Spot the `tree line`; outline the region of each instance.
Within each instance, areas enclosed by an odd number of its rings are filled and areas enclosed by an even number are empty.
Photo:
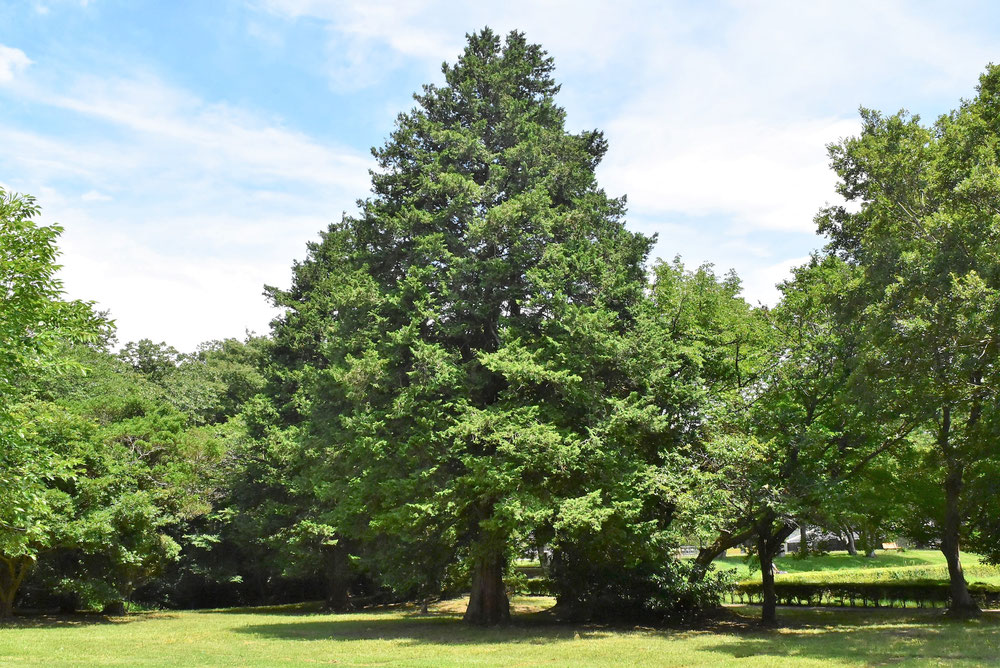
[[[472,35],[457,62],[443,65],[444,85],[426,85],[375,155],[371,196],[310,244],[287,289],[265,289],[280,313],[267,336],[211,342],[188,355],[145,339],[117,349],[112,322],[88,303],[66,301],[55,275],[59,226],[38,224],[35,200],[8,192],[0,200],[0,616],[21,606],[123,610],[127,602],[172,606],[210,606],[300,600],[323,590],[330,609],[469,592],[468,623],[504,623],[514,559],[532,554],[541,561],[563,615],[589,619],[688,619],[716,605],[730,584],[711,564],[731,547],[746,546],[761,567],[764,622],[776,621],[773,561],[797,527],[808,524],[859,539],[865,552],[890,535],[938,545],[947,559],[953,612],[978,612],[962,573],[959,546],[1000,561],[997,368],[1000,303],[1000,68],[988,67],[974,97],[929,125],[903,111],[889,116],[862,108],[862,132],[828,147],[843,204],[821,208],[815,220],[827,243],[780,285],[781,300],[773,307],[747,303],[736,274],[649,259],[655,239],[626,228],[626,200],[605,194],[594,174],[608,146],[600,131],[568,132],[550,57],[515,31],[502,39],[488,29]],[[682,543],[700,546],[694,559],[677,556]]]

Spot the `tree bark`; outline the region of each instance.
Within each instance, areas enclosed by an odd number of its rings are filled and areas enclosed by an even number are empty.
[[[115,600],[105,604],[102,609],[101,614],[111,616],[125,616],[127,613],[125,601],[121,600]]]
[[[847,527],[846,530],[847,546],[847,550],[850,556],[857,556],[857,549],[854,537],[854,531],[849,527]]]
[[[769,516],[764,518],[757,524],[757,540],[758,556],[761,564],[762,586],[762,615],[761,620],[764,625],[777,626],[777,619],[776,612],[777,600],[774,582],[774,558],[780,550],[782,544],[794,531],[794,527],[780,522],[775,529],[774,524],[775,518],[772,512]]]
[[[941,549],[946,559],[949,573],[951,602],[949,612],[953,614],[966,616],[979,614],[981,610],[969,593],[960,559],[960,540],[961,518],[959,504],[963,474],[963,467],[953,461],[948,461],[948,470],[945,482],[946,502],[946,510],[941,545]]]
[[[467,623],[486,626],[505,624],[510,621],[509,602],[503,580],[506,563],[502,553],[492,552],[477,557],[473,563],[472,584],[469,603],[463,619]]]
[[[776,594],[774,582],[774,570],[773,556],[770,552],[767,539],[762,533],[758,538],[758,551],[760,563],[762,580],[762,608],[761,621],[766,625],[777,626],[776,607]]]
[[[20,586],[33,563],[29,557],[23,556],[12,558],[0,557],[4,567],[0,567],[0,620],[13,616],[15,598]]]
[[[345,612],[352,609],[350,598],[350,587],[352,580],[352,576],[347,548],[341,544],[327,548],[326,552],[325,577],[327,590],[326,595],[326,607],[333,612]]]
[[[693,561],[695,567],[689,575],[689,581],[693,583],[701,581],[713,561],[729,549],[745,543],[754,537],[754,528],[737,533],[726,531],[722,532],[711,545],[700,549],[698,554]]]
[[[804,524],[800,524],[799,529],[800,539],[799,550],[799,554],[803,557],[807,556],[809,550],[807,532],[806,526]]]

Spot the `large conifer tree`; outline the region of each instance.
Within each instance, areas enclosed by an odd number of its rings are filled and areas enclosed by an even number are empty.
[[[563,506],[577,515],[602,502],[587,473],[617,460],[612,445],[601,439],[601,428],[631,384],[622,364],[624,336],[645,285],[644,263],[653,240],[624,228],[624,199],[609,198],[596,184],[594,170],[608,147],[600,131],[567,132],[564,110],[556,105],[552,58],[515,31],[503,40],[487,29],[472,36],[456,64],[444,66],[445,86],[425,86],[414,110],[399,116],[390,140],[374,152],[380,168],[373,173],[373,195],[361,204],[361,213],[331,226],[295,270],[291,289],[271,292],[275,303],[287,310],[274,326],[277,351],[298,362],[296,398],[288,402],[305,420],[303,485],[311,486],[318,512],[341,536],[329,544],[345,546],[344,537],[379,545],[374,561],[388,582],[427,592],[440,582],[445,565],[461,560],[471,568],[472,592],[466,619],[474,623],[500,623],[510,616],[503,578],[514,547],[541,522],[550,527]]]

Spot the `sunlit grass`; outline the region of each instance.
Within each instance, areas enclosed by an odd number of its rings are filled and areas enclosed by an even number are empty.
[[[431,614],[421,616],[415,608],[402,606],[343,615],[319,614],[315,605],[191,612],[146,613],[115,619],[91,616],[22,619],[0,630],[0,666],[286,666],[297,665],[396,666],[504,665],[589,666],[626,665],[686,666],[855,666],[883,664],[968,666],[990,664],[1000,656],[1000,618],[992,615],[969,623],[946,619],[939,611],[828,611],[781,609],[784,628],[767,632],[752,622],[759,608],[730,608],[724,617],[700,629],[619,628],[560,623],[548,611],[553,599],[521,597],[514,600],[514,624],[500,629],[470,628],[461,622],[464,600],[447,601],[432,607]]]
[[[789,556],[776,558],[777,569],[785,572],[777,576],[778,581],[793,582],[830,583],[882,581],[906,579],[931,579],[948,580],[947,566],[943,554],[936,550],[879,551],[875,558],[849,555],[845,552],[836,552],[822,556],[811,556],[805,559]],[[981,563],[975,554],[962,553],[962,561],[967,580],[992,584],[1000,584],[1000,568]],[[760,571],[740,557],[719,558],[714,564],[721,570],[732,570],[738,580],[760,581]]]

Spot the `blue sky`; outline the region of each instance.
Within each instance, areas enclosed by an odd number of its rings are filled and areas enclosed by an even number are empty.
[[[287,285],[293,260],[304,256],[305,243],[368,193],[369,147],[382,143],[422,83],[441,82],[440,63],[459,54],[466,34],[488,25],[501,32],[517,28],[554,55],[570,129],[603,128],[611,146],[598,178],[611,195],[628,194],[631,228],[660,235],[655,255],[738,270],[750,301],[774,302],[774,284],[821,243],[811,219],[822,204],[836,200],[824,144],[855,132],[859,105],[890,111],[904,107],[931,119],[973,94],[978,75],[997,54],[1000,12],[994,3],[850,2],[484,2],[275,0],[225,1],[0,0],[0,186],[38,196],[45,221],[63,224],[63,279],[70,296],[95,300],[116,319],[121,341],[152,337],[188,351],[205,340],[265,331],[273,313],[261,295],[263,284]]]

